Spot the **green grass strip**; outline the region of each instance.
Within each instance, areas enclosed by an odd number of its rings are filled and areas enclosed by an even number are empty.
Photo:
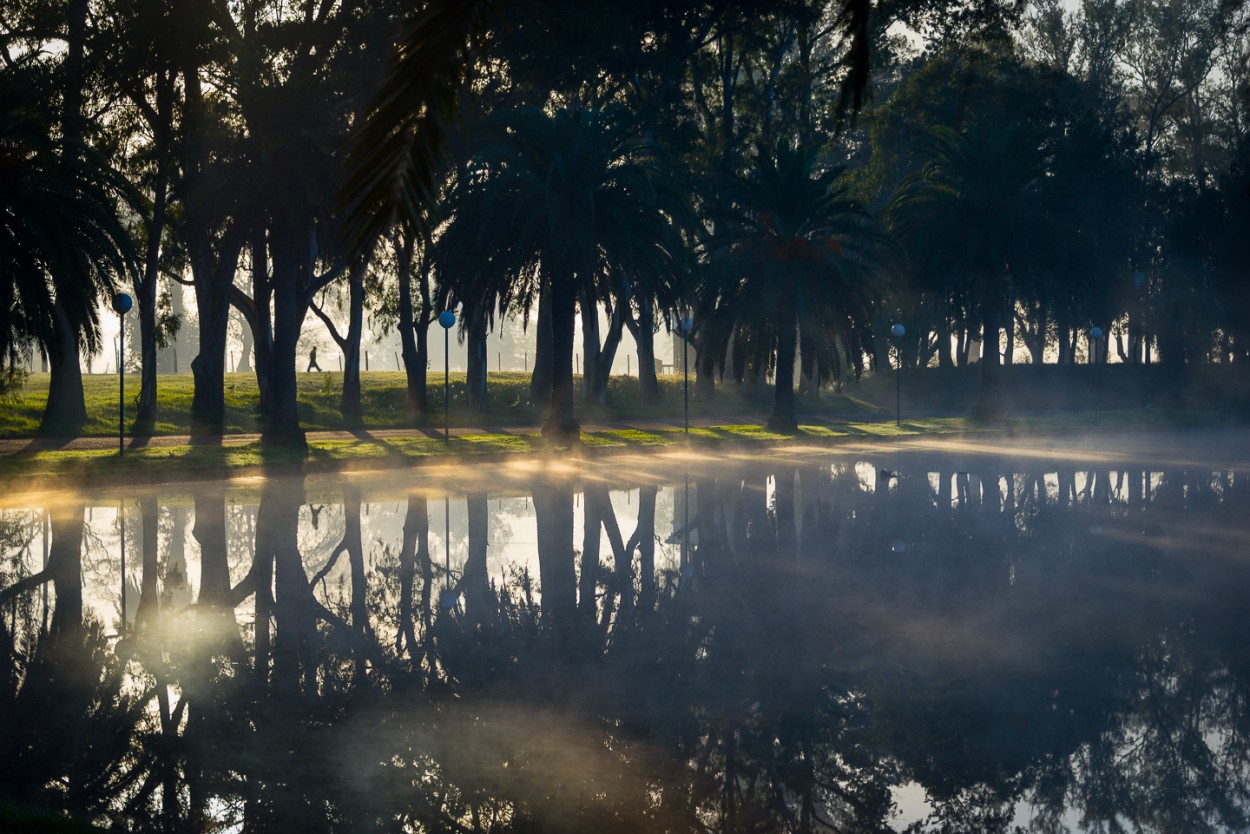
[[[569,454],[570,449],[550,444],[538,435],[486,432],[453,436],[448,444],[441,437],[426,435],[313,439],[307,454],[284,448],[265,448],[259,441],[243,445],[186,445],[130,449],[121,457],[116,450],[50,450],[0,456],[0,484],[22,487],[122,483],[156,483],[244,475],[257,471],[326,472],[409,466],[442,459],[486,460],[528,455]],[[647,451],[691,447],[705,450],[837,443],[850,440],[885,440],[921,436],[988,432],[1008,435],[1210,427],[1227,422],[1227,417],[1213,412],[1143,410],[1052,415],[1014,419],[998,424],[981,424],[966,418],[905,419],[900,427],[893,421],[805,425],[794,435],[778,434],[761,425],[745,424],[699,427],[650,430],[627,428],[583,433],[579,447],[587,452]]]

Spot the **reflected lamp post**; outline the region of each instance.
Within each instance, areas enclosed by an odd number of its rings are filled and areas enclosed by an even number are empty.
[[[127,622],[127,587],[126,554],[125,504],[124,499],[119,501],[118,510],[120,557],[121,564],[120,571],[121,576],[120,595],[121,619],[118,631],[121,637],[116,648],[117,654],[121,657],[126,650],[122,649]]]
[[[681,557],[682,567],[682,576],[688,579],[694,576],[694,568],[691,560],[690,547],[689,497],[689,466],[688,461],[685,468],[685,477],[683,503],[683,532]]]
[[[906,331],[904,325],[900,323],[894,323],[891,328],[890,331],[895,343],[896,355],[896,426],[901,427],[901,340]]]
[[[445,527],[444,531],[445,545],[445,586],[440,595],[440,601],[443,609],[448,610],[455,608],[458,603],[458,593],[452,588],[452,578],[450,564],[450,514],[449,509],[450,499],[449,492],[445,497]]]
[[[446,310],[438,315],[438,323],[444,328],[445,338],[445,378],[444,382],[445,444],[449,444],[449,331],[455,325],[456,319],[454,312]]]
[[[116,293],[112,299],[112,307],[119,317],[119,334],[118,347],[119,403],[118,407],[119,421],[119,455],[124,455],[124,357],[125,335],[125,315],[131,310],[133,303],[131,296],[125,293]]]
[[[683,387],[684,409],[684,430],[687,437],[689,432],[689,407],[688,362],[689,335],[693,328],[693,320],[687,315],[680,320],[679,325],[682,334],[683,350]]]

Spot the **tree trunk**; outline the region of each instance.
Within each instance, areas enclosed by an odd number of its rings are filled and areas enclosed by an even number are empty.
[[[952,354],[953,348],[951,337],[951,323],[948,315],[944,312],[940,317],[937,329],[937,342],[938,365],[939,369],[951,369],[954,365]]]
[[[820,364],[817,359],[815,345],[812,339],[800,333],[799,352],[799,394],[805,399],[815,402],[819,401],[820,393]]]
[[[656,404],[660,398],[660,392],[655,367],[655,342],[654,309],[650,300],[640,300],[636,327],[631,328],[637,347],[639,391],[640,401],[645,404]]]
[[[416,571],[417,552],[419,547],[425,551],[428,561],[428,539],[429,529],[427,497],[410,494],[403,525],[399,561],[398,576],[400,591],[396,645],[397,652],[407,651],[411,658],[417,644],[414,613],[413,594]]]
[[[583,284],[578,301],[581,314],[582,329],[582,398],[587,404],[595,401],[599,385],[598,376],[599,360],[601,352],[601,343],[599,329],[598,309],[587,286]]]
[[[613,311],[608,330],[598,354],[593,370],[593,402],[605,407],[611,375],[611,371],[623,334],[628,301],[617,303]]]
[[[1032,364],[1041,366],[1044,362],[1048,315],[1044,306],[1039,305],[1036,311],[1035,328],[1028,341],[1028,346],[1032,354]]]
[[[981,388],[979,401],[974,410],[974,417],[979,420],[994,421],[1002,419],[1004,410],[999,347],[999,336],[1001,329],[1000,306],[990,291],[986,289],[982,302],[983,344],[981,363]]]
[[[312,268],[301,256],[300,251],[305,236],[297,225],[288,225],[284,228],[271,230],[270,241],[273,263],[274,332],[273,341],[273,365],[269,388],[269,412],[266,416],[263,439],[266,443],[295,448],[307,448],[305,433],[300,427],[297,396],[296,357],[297,345],[306,311],[300,296],[300,270]]]
[[[535,332],[536,346],[530,385],[531,401],[537,405],[550,404],[553,384],[553,336],[552,293],[547,281],[544,281],[539,295],[538,310]]]
[[[488,360],[487,349],[488,325],[485,313],[476,313],[467,321],[466,336],[467,345],[466,394],[470,407],[483,412],[486,406]]]
[[[577,290],[573,276],[558,276],[553,279],[550,293],[551,357],[551,381],[549,413],[541,432],[544,438],[560,440],[577,440],[580,435],[580,426],[575,416],[573,373],[573,356]]]
[[[80,632],[83,622],[82,556],[85,521],[85,504],[73,502],[51,512],[51,542],[48,553],[47,569],[55,590],[55,605],[51,630],[54,635],[64,636],[67,631]],[[70,679],[86,673],[87,669],[67,670]]]
[[[372,631],[369,622],[367,604],[367,576],[363,551],[361,523],[361,490],[359,484],[349,483],[344,487],[344,512],[345,524],[343,542],[348,558],[351,582],[350,614],[352,631],[363,641],[372,640]],[[355,652],[355,669],[354,682],[358,687],[367,681],[367,660],[361,652]]]
[[[195,520],[192,532],[200,548],[201,558],[201,569],[199,603],[211,607],[226,606],[231,588],[227,555],[226,516],[224,487],[212,487],[207,489],[197,490],[194,495]]]
[[[53,310],[53,336],[47,352],[51,363],[48,400],[42,417],[39,432],[44,435],[67,436],[77,435],[85,425],[87,420],[80,365],[80,335],[61,299],[63,284],[69,276],[52,275],[57,297]],[[66,7],[66,41],[61,119],[61,155],[66,166],[81,155],[79,145],[85,132],[82,110],[83,88],[85,84],[85,49],[88,0],[70,0]]]
[[[592,499],[591,490],[585,490],[582,495],[583,511],[583,535],[577,601],[578,624],[581,630],[588,631],[593,627],[597,612],[597,589],[601,557],[600,553],[603,527],[602,504]]]
[[[1186,335],[1183,322],[1179,315],[1163,316],[1158,334],[1161,374],[1159,392],[1163,401],[1170,404],[1179,404],[1182,398],[1186,374]]]
[[[767,424],[769,430],[781,433],[792,434],[797,432],[797,421],[795,409],[794,380],[796,345],[796,326],[793,316],[784,316],[778,331],[778,340],[774,387],[774,408]],[[787,303],[783,309],[791,309],[791,305]]]
[[[1006,318],[1006,325],[1005,329],[1006,337],[1006,341],[1005,350],[1003,354],[1003,363],[1007,365],[1013,364],[1015,341],[1015,328],[1011,313],[1009,312]]]
[[[69,276],[52,275],[57,297],[53,312],[53,337],[48,349],[51,366],[49,396],[41,421],[39,432],[45,435],[71,436],[79,433],[87,420],[81,377],[79,332],[61,300],[62,286]],[[84,59],[88,0],[71,0],[66,7],[66,42],[61,120],[61,152],[66,165],[82,154],[77,144],[82,141],[84,130],[82,111],[83,87],[85,83]],[[79,292],[87,292],[89,288],[80,288]]]
[[[642,486],[639,491],[639,505],[637,526],[635,535],[639,554],[639,577],[640,589],[638,606],[644,611],[649,611],[655,603],[656,593],[655,560],[655,523],[658,486]]]
[[[172,149],[172,128],[175,74],[172,69],[160,71],[156,80],[156,103],[155,110],[158,122],[154,127],[154,152],[157,158],[157,168],[153,191],[153,210],[148,235],[143,273],[134,283],[139,310],[141,357],[141,381],[137,412],[132,431],[137,435],[150,435],[155,427],[157,416],[157,334],[156,313],[161,244],[166,224],[166,211],[169,182],[169,159]]]
[[[42,416],[39,431],[40,435],[65,437],[78,435],[87,421],[80,361],[78,332],[71,322],[63,305],[58,299],[53,308],[53,338],[47,349],[51,365],[50,372],[48,400]]]
[[[252,244],[253,258],[253,314],[250,321],[255,373],[260,394],[260,409],[262,414],[267,413],[269,406],[268,398],[273,365],[272,295],[273,285],[270,275],[266,231],[262,228],[256,231]]]
[[[309,661],[311,644],[316,637],[316,623],[311,592],[298,547],[299,509],[303,501],[303,484],[271,479],[262,491],[256,526],[256,560],[269,560],[273,564],[275,633],[273,645],[272,681],[275,696],[298,701],[302,679],[310,686],[315,680],[315,665]]]
[[[695,371],[695,379],[694,392],[695,398],[704,401],[709,401],[715,398],[715,368],[720,357],[704,357],[702,352],[706,349],[706,341],[701,339],[695,343],[689,333],[681,336],[688,344],[690,368]],[[675,356],[675,363],[680,360]]]
[[[206,489],[198,489],[194,495],[194,524],[192,533],[200,548],[200,577],[196,616],[207,639],[186,661],[182,671],[183,691],[195,707],[189,711],[184,737],[185,769],[189,803],[188,820],[190,830],[205,830],[209,825],[209,790],[205,784],[213,780],[213,762],[217,743],[228,731],[229,722],[222,704],[211,696],[217,670],[216,658],[223,657],[239,660],[243,654],[243,646],[229,598],[231,590],[227,552],[225,485],[217,485]]]
[[[181,142],[183,171],[184,237],[192,274],[199,329],[198,352],[191,364],[194,386],[190,416],[192,436],[220,435],[224,427],[224,372],[229,303],[228,288],[232,285],[239,252],[244,242],[243,234],[236,229],[228,230],[215,242],[214,235],[227,222],[214,211],[205,169],[209,161],[207,148],[195,138],[203,135],[202,115],[203,105],[198,64],[192,59],[182,70],[185,98],[181,128],[184,138],[193,140]]]
[[[411,288],[413,244],[412,237],[396,242],[398,293],[398,322],[401,346],[401,355],[405,370],[406,384],[405,408],[409,417],[416,418],[426,409],[424,358],[419,355],[416,340],[414,313]]]
[[[573,540],[573,492],[570,486],[544,483],[536,483],[533,488],[541,591],[541,608],[546,627],[558,635],[567,636],[576,618],[576,585]]]
[[[238,373],[255,373],[253,358],[254,352],[254,345],[253,326],[248,316],[240,313],[242,324],[240,335],[241,344],[239,358],[234,370]]]
[[[481,625],[491,621],[493,608],[490,590],[488,570],[489,518],[487,492],[473,492],[466,494],[468,552],[464,570],[463,583],[466,616],[471,623]]]
[[[349,273],[349,325],[347,334],[340,346],[344,354],[344,368],[340,407],[341,414],[345,425],[355,428],[363,424],[361,397],[361,346],[363,330],[364,279],[368,265],[362,261],[353,266]]]
[[[193,393],[190,418],[192,436],[220,435],[224,428],[224,374],[229,306],[224,286],[210,266],[203,259],[192,256],[191,261],[199,326],[199,342],[197,355],[191,363],[193,378]]]

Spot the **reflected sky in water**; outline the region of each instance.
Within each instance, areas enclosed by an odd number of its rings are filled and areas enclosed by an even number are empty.
[[[703,453],[456,466],[335,478],[273,479],[84,493],[7,494],[0,504],[0,744],[0,794],[11,803],[134,831],[950,831],[954,832],[1241,831],[1250,827],[1250,652],[1244,638],[1250,559],[1250,435],[1233,431],[1091,440],[914,442],[717,457]]]

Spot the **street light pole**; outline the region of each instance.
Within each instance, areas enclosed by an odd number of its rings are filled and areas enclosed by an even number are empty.
[[[690,316],[684,316],[679,324],[683,335],[683,386],[684,408],[684,430],[687,437],[689,432],[689,397],[688,374],[688,358],[689,334],[694,326]]]
[[[895,323],[891,328],[891,333],[895,340],[896,356],[896,426],[901,427],[901,345],[899,341],[905,334],[905,328],[903,324],[899,323]]]
[[[444,388],[445,444],[449,444],[449,332],[456,322],[455,315],[450,309],[439,314],[438,319],[439,324],[444,328],[445,336],[445,377]]]
[[[1098,326],[1094,326],[1089,331],[1089,337],[1091,341],[1091,363],[1097,364],[1098,360],[1098,346],[1104,334],[1102,328]]]
[[[119,397],[118,412],[119,418],[119,456],[124,456],[124,354],[125,332],[125,314],[132,308],[133,300],[127,293],[118,293],[113,296],[112,307],[118,313],[120,330],[118,343],[119,347],[118,357]]]

